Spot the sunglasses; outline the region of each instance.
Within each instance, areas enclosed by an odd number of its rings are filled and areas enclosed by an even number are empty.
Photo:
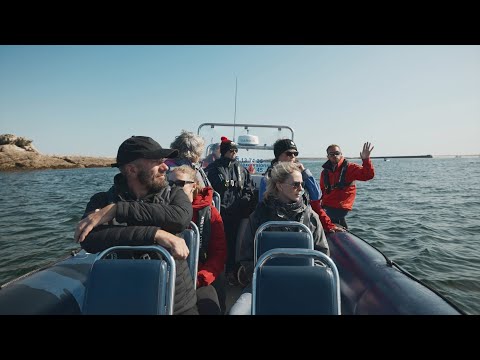
[[[172,186],[174,185],[179,187],[183,187],[187,184],[191,184],[195,183],[194,181],[186,180],[170,180],[169,183],[170,186]]]
[[[286,155],[292,157],[290,156],[294,156],[297,157],[299,153],[296,151],[291,152],[293,151],[286,151],[285,153]]]
[[[295,189],[301,188],[300,187],[300,185],[303,189],[305,184],[302,180],[302,182],[298,181],[295,182],[287,184],[289,183],[286,183],[286,184],[291,186]]]
[[[342,153],[340,151],[336,151],[334,152],[328,152],[328,155],[331,156],[341,155]]]

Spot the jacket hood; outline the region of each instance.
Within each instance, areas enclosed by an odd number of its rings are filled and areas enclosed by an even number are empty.
[[[331,161],[329,160],[327,160],[322,166],[323,168],[328,170],[333,171],[333,165]],[[343,156],[342,158],[337,165],[337,168],[340,168],[345,160],[345,159]]]
[[[192,205],[193,209],[201,209],[212,204],[213,196],[213,188],[209,187],[206,187],[202,189],[202,190],[194,199]]]

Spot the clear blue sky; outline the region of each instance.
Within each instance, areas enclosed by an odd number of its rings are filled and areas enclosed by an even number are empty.
[[[295,129],[295,139],[303,156],[324,156],[326,147],[332,143],[340,144],[346,156],[358,156],[364,141],[371,141],[375,147],[373,156],[431,154],[480,154],[480,46],[377,46],[330,46],[312,45],[272,46],[268,45],[246,46],[104,46],[0,46],[0,134],[10,133],[32,139],[35,147],[44,154],[106,156],[114,157],[120,143],[131,135],[145,135],[153,137],[166,148],[183,128],[195,132],[202,122],[233,122],[235,94],[235,78],[238,77],[237,110],[236,123],[256,123],[289,125]]]

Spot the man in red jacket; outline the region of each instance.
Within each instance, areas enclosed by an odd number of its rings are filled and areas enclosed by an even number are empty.
[[[373,165],[370,159],[370,154],[374,147],[369,142],[365,142],[360,156],[362,160],[362,166],[357,164],[348,162],[343,156],[340,147],[334,144],[328,146],[327,151],[328,161],[321,166],[324,168],[320,176],[320,185],[322,193],[322,205],[325,211],[333,222],[348,228],[345,217],[352,209],[356,194],[356,189],[355,180],[368,181],[374,177],[374,170]]]

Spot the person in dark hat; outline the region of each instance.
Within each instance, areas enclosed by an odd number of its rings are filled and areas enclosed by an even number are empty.
[[[292,162],[297,163],[301,172],[303,181],[304,181],[307,198],[312,208],[318,215],[325,231],[328,232],[345,231],[342,227],[335,225],[320,205],[320,200],[321,196],[319,184],[315,180],[310,170],[306,168],[303,164],[299,162],[297,158],[299,154],[296,143],[290,139],[287,138],[283,139],[278,139],[274,144],[274,154],[275,158],[271,161],[271,165],[266,171],[260,182],[258,200],[260,204],[263,200],[263,196],[267,187],[267,180],[270,175],[273,166],[280,162]]]
[[[226,137],[221,137],[220,149],[221,157],[207,167],[205,171],[210,182],[214,190],[220,194],[221,198],[221,206],[220,213],[224,223],[225,236],[227,240],[227,259],[225,269],[226,276],[230,284],[234,285],[238,284],[237,280],[235,259],[236,241],[239,224],[241,218],[247,218],[251,211],[251,204],[253,197],[253,184],[249,173],[236,159],[238,151],[238,147],[236,143]]]
[[[169,250],[176,262],[176,273],[174,307],[174,314],[198,314],[196,303],[197,299],[192,278],[186,261],[189,251],[184,240],[176,235],[188,227],[193,214],[192,206],[185,192],[179,187],[170,187],[166,178],[168,167],[164,162],[166,158],[175,158],[179,152],[174,149],[164,149],[152,138],[144,136],[132,136],[121,144],[118,150],[116,161],[111,167],[119,167],[120,173],[114,176],[114,184],[108,191],[95,194],[90,198],[81,221],[77,224],[74,237],[83,249],[91,253],[96,253],[117,245],[135,246],[159,244]]]

